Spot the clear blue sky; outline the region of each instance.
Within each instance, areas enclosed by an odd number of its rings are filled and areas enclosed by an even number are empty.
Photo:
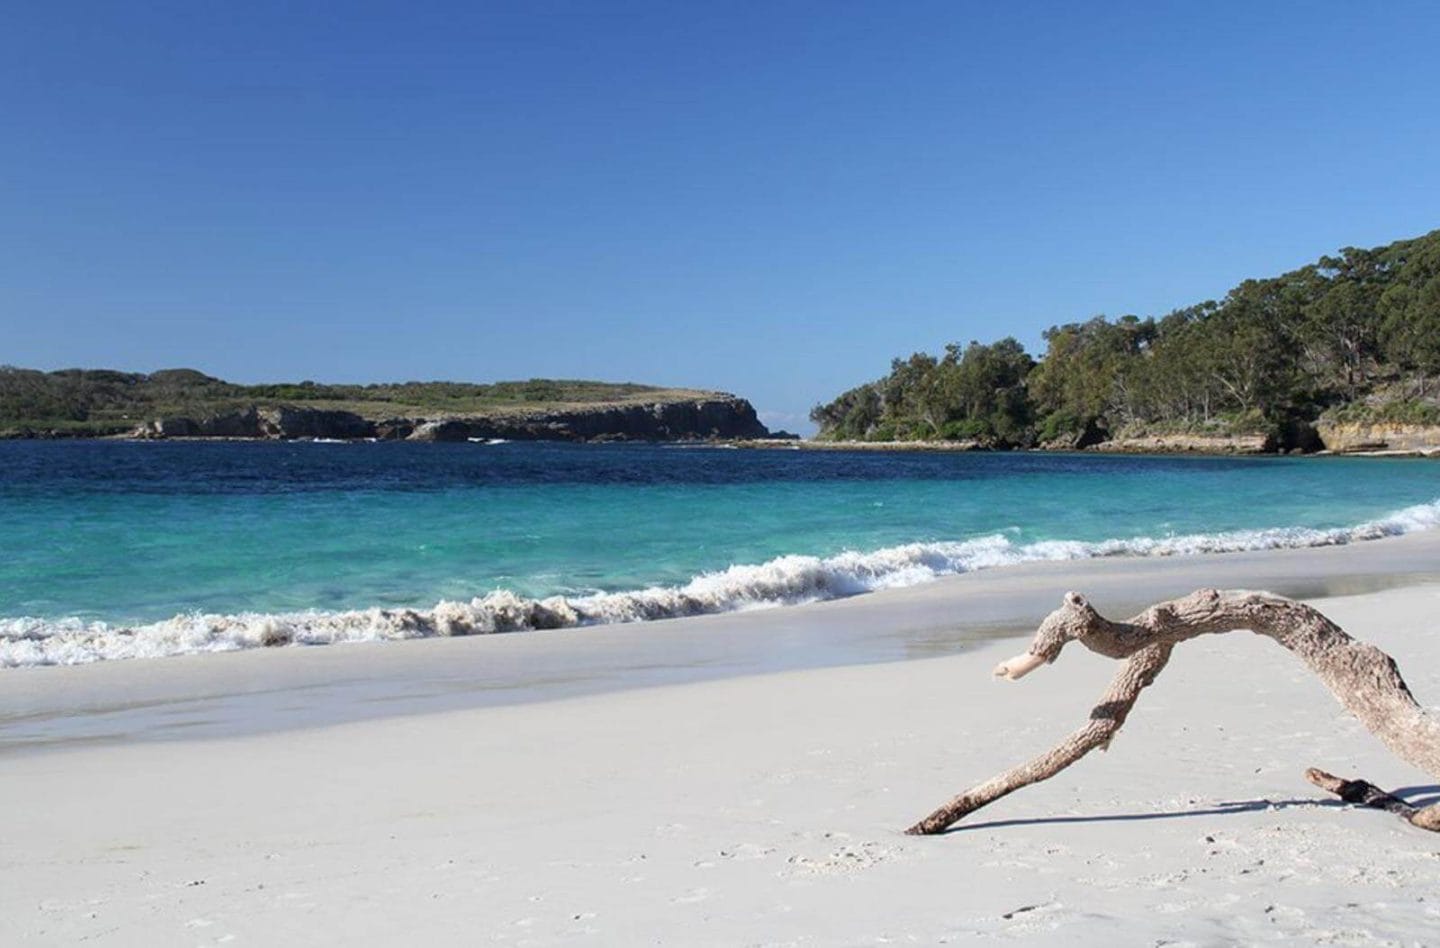
[[[588,377],[722,388],[749,396],[774,424],[795,429],[812,403],[885,372],[892,355],[1013,333],[1034,351],[1045,326],[1097,314],[1154,313],[1219,295],[1241,278],[1283,271],[1345,245],[1370,246],[1440,227],[1440,9],[1432,3],[1092,3],[832,2],[480,3],[62,2],[8,4],[0,41],[0,362],[36,367],[196,368],[239,381]]]

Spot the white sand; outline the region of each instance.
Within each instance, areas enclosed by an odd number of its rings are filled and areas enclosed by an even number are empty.
[[[1345,713],[1293,657],[1266,640],[1242,633],[1184,644],[1109,751],[975,814],[964,832],[918,840],[898,831],[955,791],[1047,746],[1081,722],[1115,666],[1072,645],[1057,664],[1013,685],[989,680],[989,667],[1018,649],[1015,640],[984,643],[956,656],[863,666],[802,670],[196,740],[89,737],[47,748],[9,748],[0,785],[0,944],[232,945],[375,944],[834,945],[981,941],[1115,945],[1262,943],[1433,944],[1440,940],[1440,840],[1386,814],[1334,805],[1300,776],[1310,764],[1436,799],[1437,781],[1398,762]],[[1422,703],[1440,703],[1440,585],[1318,601],[1328,615],[1394,654]],[[142,701],[148,679],[174,659],[55,671],[66,689],[129,679]],[[256,690],[250,710],[297,714],[327,699],[314,689]],[[250,671],[252,656],[205,656],[192,661]],[[511,648],[496,640],[446,644],[447,648]],[[247,705],[219,703],[212,715],[245,714]],[[289,652],[282,662],[343,648]]]

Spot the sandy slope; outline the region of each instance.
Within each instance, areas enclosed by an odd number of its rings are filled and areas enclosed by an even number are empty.
[[[6,754],[0,790],[0,943],[171,944],[858,944],[1017,941],[1039,944],[1433,943],[1440,938],[1440,840],[1386,815],[1329,804],[1300,777],[1312,763],[1437,797],[1436,781],[1393,760],[1280,648],[1244,633],[1185,645],[1110,751],[982,812],[965,831],[933,839],[904,838],[897,830],[963,785],[1044,746],[1080,721],[1114,666],[1072,647],[1058,664],[1014,685],[988,681],[987,669],[1017,643],[984,643],[957,657],[789,672],[205,740],[102,743]],[[1392,651],[1423,702],[1440,702],[1439,586],[1421,586],[1319,603],[1349,628]]]

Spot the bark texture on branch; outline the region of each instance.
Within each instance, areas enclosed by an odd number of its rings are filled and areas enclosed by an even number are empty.
[[[1098,747],[1108,746],[1140,696],[1165,667],[1176,644],[1199,636],[1247,629],[1275,640],[1301,658],[1347,710],[1401,759],[1440,779],[1440,720],[1417,704],[1392,658],[1378,648],[1355,640],[1318,611],[1302,603],[1266,593],[1201,589],[1187,596],[1156,605],[1124,623],[1105,619],[1079,593],[1067,593],[1063,605],[1042,622],[1027,652],[998,665],[994,673],[1014,680],[1057,658],[1066,644],[1074,640],[1102,655],[1124,662],[1084,725],[1051,750],[963,792],[908,829],[909,834],[938,834],[970,813],[1014,791],[1050,777]],[[1440,804],[1419,810],[1363,781],[1346,781],[1314,769],[1306,773],[1311,781],[1349,801],[1392,811],[1421,828],[1440,830]]]

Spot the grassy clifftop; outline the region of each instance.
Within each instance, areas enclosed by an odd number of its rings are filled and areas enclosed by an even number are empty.
[[[312,382],[242,385],[228,382],[191,369],[170,369],[147,374],[103,370],[70,369],[50,372],[0,366],[0,435],[35,433],[84,436],[124,433],[145,421],[164,416],[202,417],[254,407],[292,406],[352,412],[372,422],[395,417],[513,417],[569,409],[691,400],[718,396],[713,392],[625,383],[541,379],[483,384],[451,382],[414,382],[361,385],[329,385]]]

